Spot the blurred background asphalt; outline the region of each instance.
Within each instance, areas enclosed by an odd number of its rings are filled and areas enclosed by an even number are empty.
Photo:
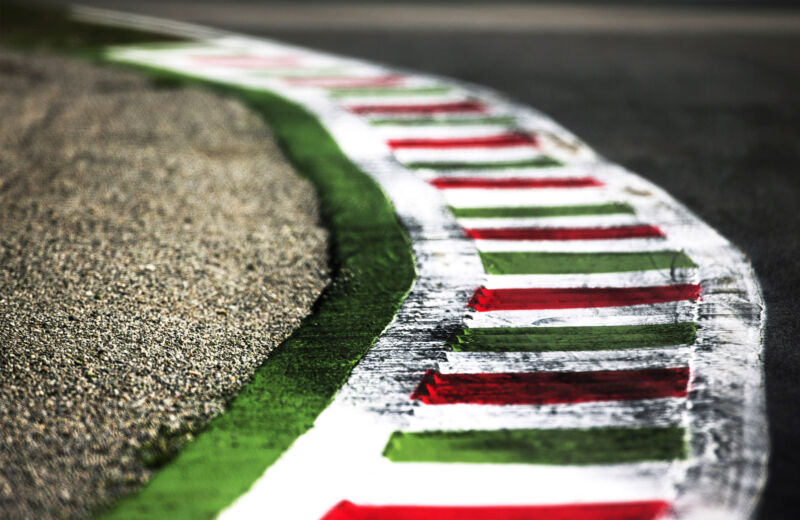
[[[656,182],[749,254],[764,289],[768,310],[765,363],[772,452],[768,484],[758,517],[765,520],[797,518],[800,513],[800,357],[800,260],[800,129],[800,11],[787,2],[751,5],[746,2],[643,2],[609,5],[603,2],[547,4],[531,3],[500,6],[488,2],[410,3],[389,5],[385,2],[341,5],[335,2],[280,4],[256,1],[187,1],[83,0],[84,4],[175,18],[439,74],[492,87],[551,115],[605,156]]]

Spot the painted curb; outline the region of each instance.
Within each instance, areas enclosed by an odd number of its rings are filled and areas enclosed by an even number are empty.
[[[304,107],[321,121],[350,160],[382,187],[411,238],[419,277],[398,313],[312,427],[236,501],[219,514],[223,518],[646,518],[748,518],[763,485],[767,448],[761,361],[764,308],[758,284],[745,256],[657,186],[605,160],[546,116],[479,87],[259,39],[204,34],[196,43],[156,48],[132,47],[111,49],[111,60],[167,70],[219,84],[275,93]],[[667,326],[683,327],[682,344],[664,340]],[[604,342],[643,337],[619,349]]]

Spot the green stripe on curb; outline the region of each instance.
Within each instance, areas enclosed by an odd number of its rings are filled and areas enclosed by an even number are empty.
[[[614,464],[648,461],[667,461],[686,458],[685,429],[676,427],[630,428],[609,427],[588,429],[541,429],[409,432],[394,432],[384,451],[384,456],[394,462],[481,463],[517,463],[563,465]]]
[[[480,256],[486,273],[500,275],[525,274],[583,274],[650,270],[680,268],[693,268],[697,266],[684,252],[676,251],[563,253],[563,252],[481,252]]]
[[[536,168],[561,166],[562,163],[549,157],[540,157],[535,159],[514,161],[490,162],[473,162],[451,161],[424,161],[404,163],[404,166],[410,169],[454,170],[495,170],[512,169],[533,167]]]
[[[337,88],[331,89],[330,95],[334,98],[364,96],[422,96],[446,94],[453,90],[449,87],[390,87],[386,88]]]
[[[238,96],[266,118],[288,158],[317,187],[322,213],[330,233],[334,278],[315,305],[315,310],[289,338],[275,350],[221,415],[215,419],[138,493],[124,499],[102,516],[107,519],[148,519],[168,516],[173,520],[211,519],[245,492],[299,436],[306,432],[345,382],[353,368],[392,319],[414,282],[415,266],[408,238],[396,217],[392,205],[375,182],[350,162],[315,117],[303,108],[274,94],[217,84],[150,67],[134,66],[135,70],[143,70],[162,81],[214,87],[223,93]]]
[[[433,118],[389,118],[371,119],[370,124],[378,126],[422,126],[451,125],[510,125],[515,122],[515,118],[510,116],[481,116],[479,117],[461,117],[455,118],[451,117]]]
[[[532,352],[633,349],[693,344],[695,340],[697,327],[694,322],[667,324],[619,326],[553,327],[493,328],[462,329],[453,334],[446,344],[454,351],[473,352]]]
[[[508,207],[482,207],[462,208],[450,207],[451,211],[456,218],[513,218],[536,217],[576,216],[591,215],[622,214],[634,214],[634,209],[626,203],[609,203],[605,204],[560,206]]]

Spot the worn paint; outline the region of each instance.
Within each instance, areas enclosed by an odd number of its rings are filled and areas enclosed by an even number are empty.
[[[489,373],[445,374],[429,370],[411,396],[411,400],[418,400],[429,405],[456,404],[491,405],[539,405],[577,403],[597,401],[622,401],[679,397],[686,397],[688,391],[689,367],[651,369],[577,372],[521,372],[515,373],[493,372]]]
[[[452,335],[447,344],[455,351],[490,352],[494,351],[509,352],[529,351],[540,352],[544,351],[617,350],[660,347],[671,345],[693,344],[696,336],[696,323],[673,323],[660,325],[605,326],[595,327],[530,327],[526,328],[512,327],[482,329],[478,328],[469,328],[461,329]]]
[[[603,160],[548,118],[486,90],[260,40],[230,37],[199,42],[196,48],[169,50],[117,49],[113,59],[163,68],[228,85],[275,92],[305,106],[323,122],[346,155],[381,185],[411,237],[419,278],[393,321],[354,370],[330,406],[222,517],[271,516],[285,518],[414,518],[414,514],[471,515],[539,512],[581,519],[581,504],[612,503],[631,518],[745,518],[759,489],[765,451],[760,365],[762,309],[758,287],[745,260],[732,246],[654,185]],[[387,442],[416,433],[416,438],[473,436],[472,454],[511,431],[511,436],[563,428],[620,428],[621,439],[633,439],[654,427],[679,432],[684,446],[665,460],[608,464],[530,464],[509,454],[503,462],[394,462],[383,455]],[[567,240],[472,239],[463,232],[464,219],[580,218],[607,222],[618,213],[659,230],[659,237],[613,236]],[[198,69],[191,55],[212,52],[266,56],[296,54],[300,64],[328,60],[348,69],[350,74],[315,78],[258,78],[232,70]],[[406,92],[396,92],[401,101],[360,105],[334,94],[342,89],[438,88],[444,85],[471,102],[409,103]],[[478,145],[500,132],[536,135],[535,156],[516,156],[516,148]],[[466,305],[481,286],[479,297],[508,295],[522,306],[470,309]],[[470,337],[462,331],[473,329],[486,346],[454,352],[451,337]],[[422,139],[459,144],[459,148],[392,146]],[[565,287],[560,276],[601,276],[581,286]],[[650,275],[669,277],[663,284],[635,285]],[[541,327],[554,339],[540,340],[529,330]],[[459,404],[434,404],[436,397],[448,394]],[[493,126],[491,132],[465,132],[483,124]],[[582,186],[570,185],[575,178],[593,180]],[[419,486],[420,474],[437,486]],[[500,227],[523,229],[521,220]],[[540,276],[556,276],[542,288]],[[604,518],[597,508],[585,518]],[[597,212],[564,208],[605,208]],[[514,444],[498,444],[498,454]]]
[[[385,457],[396,462],[445,462],[476,463],[550,464],[567,465],[602,464],[678,459],[686,457],[685,430],[677,427],[645,428],[607,428],[586,429],[515,429],[455,431],[393,432],[384,451]]]

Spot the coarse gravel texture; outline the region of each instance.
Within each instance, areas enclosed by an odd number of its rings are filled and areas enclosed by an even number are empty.
[[[266,126],[240,103],[197,89],[158,88],[134,75],[53,56],[0,51],[0,418],[0,516],[8,518],[81,518],[140,486],[172,450],[216,414],[276,346],[297,327],[329,280],[326,231],[321,227],[313,188],[287,165]]]

